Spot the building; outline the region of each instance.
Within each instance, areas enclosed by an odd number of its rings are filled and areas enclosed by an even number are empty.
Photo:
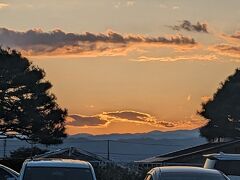
[[[152,167],[156,166],[171,165],[187,165],[202,166],[205,160],[206,159],[202,156],[206,154],[207,154],[223,152],[226,153],[231,153],[235,154],[236,153],[240,153],[240,140],[233,140],[226,142],[212,143],[208,143],[193,147],[174,152],[163,155],[156,156],[135,162],[140,166],[144,166],[144,167],[148,166]]]
[[[66,148],[50,151],[40,155],[35,156],[32,158],[54,158],[71,159],[87,161],[93,164],[102,164],[109,163],[111,162],[107,159],[103,157],[93,153],[77,148],[73,147],[69,147],[71,148]]]

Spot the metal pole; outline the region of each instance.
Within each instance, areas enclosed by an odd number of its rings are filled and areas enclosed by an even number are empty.
[[[4,145],[3,157],[6,158],[6,151],[7,139],[5,137],[4,142],[3,147]]]
[[[110,160],[110,140],[107,140],[107,159]]]

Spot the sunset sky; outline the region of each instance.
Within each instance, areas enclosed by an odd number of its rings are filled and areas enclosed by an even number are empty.
[[[99,134],[149,132],[154,130],[169,131],[180,129],[191,129],[199,127],[204,124],[205,120],[196,115],[197,110],[201,107],[201,103],[210,99],[222,81],[239,67],[240,59],[240,0],[234,0],[99,0],[0,0],[0,44],[4,47],[11,47],[20,51],[34,63],[45,70],[47,79],[54,85],[52,91],[57,97],[60,106],[68,109],[69,115],[67,119],[67,130],[68,134],[84,133]]]

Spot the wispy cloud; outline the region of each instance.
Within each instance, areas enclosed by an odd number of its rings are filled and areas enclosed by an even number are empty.
[[[109,112],[103,113],[108,116],[109,116],[114,119],[116,118],[120,120],[126,121],[141,122],[148,123],[153,124],[151,123],[155,124],[156,122],[156,121],[155,117],[152,116],[146,113],[144,113],[133,111],[117,111],[115,112]]]
[[[92,116],[76,115],[70,115],[67,121],[67,125],[69,126],[80,127],[98,127],[107,126],[109,123],[114,122],[128,122],[133,123],[150,125],[156,127],[170,128],[175,126],[174,123],[165,121],[159,121],[153,116],[149,114],[135,111],[127,110],[124,111],[106,112]]]
[[[231,34],[229,37],[240,40],[240,31],[235,32],[232,36]]]
[[[118,8],[116,9],[120,8],[121,4],[121,2],[117,2],[113,4],[114,8]]]
[[[196,24],[192,24],[190,21],[186,20],[184,20],[180,25],[170,26],[173,30],[178,30],[176,31],[184,30],[188,31],[197,32],[209,33],[207,24],[205,23],[197,22]]]
[[[76,115],[70,115],[67,121],[67,125],[76,126],[98,126],[105,125],[109,122],[108,121],[103,119],[99,116],[92,116]]]
[[[127,7],[130,7],[135,5],[136,1],[130,0],[126,2]]]
[[[203,102],[206,102],[212,98],[209,96],[202,96],[201,99]]]
[[[178,6],[173,6],[172,8],[173,10],[177,10],[181,8]]]
[[[141,56],[136,59],[132,60],[134,61],[143,62],[150,62],[155,61],[164,62],[168,62],[185,61],[212,61],[217,60],[217,56],[214,54],[207,55],[203,55],[199,54],[199,55],[186,56],[170,57],[153,57],[145,56]]]
[[[23,54],[31,56],[46,55],[67,55],[90,56],[107,56],[126,55],[130,51],[136,50],[141,47],[148,47],[152,46],[163,47],[171,47],[177,49],[189,49],[196,47],[197,45],[196,41],[193,38],[180,35],[160,36],[153,36],[134,34],[121,34],[110,30],[105,33],[99,33],[97,34],[89,32],[84,33],[80,34],[72,33],[66,33],[60,30],[56,30],[49,32],[45,32],[40,29],[35,29],[24,32],[20,32],[4,28],[0,28],[0,42],[4,47],[8,46],[14,48],[23,52]]]
[[[150,114],[136,111],[128,110],[122,110],[124,111],[105,112],[91,116],[87,116],[76,114],[74,115],[70,115],[67,120],[67,126],[70,128],[107,128],[111,126],[111,123],[133,123],[137,125],[150,126],[155,129],[168,130],[173,129],[171,130],[182,129],[188,129],[195,128],[200,126],[204,123],[201,118],[200,120],[198,117],[188,117],[174,121],[171,121],[161,120]]]
[[[0,2],[0,9],[4,8],[9,7],[9,4],[3,3]]]
[[[240,58],[240,46],[236,45],[226,44],[218,44],[220,45],[216,45],[209,47],[210,52],[211,51],[213,51],[219,54],[224,56],[228,56],[234,58]]]

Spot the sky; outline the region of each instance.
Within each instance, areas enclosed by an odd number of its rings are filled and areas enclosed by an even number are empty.
[[[194,129],[204,125],[207,121],[197,115],[202,103],[210,99],[221,83],[239,67],[240,49],[240,0],[234,0],[190,0],[69,0],[0,0],[0,44],[4,47],[10,47],[18,50],[36,65],[44,69],[46,73],[46,77],[53,85],[52,91],[57,97],[57,101],[61,107],[68,109],[69,115],[66,122],[67,132],[71,134],[83,133],[98,134],[123,133],[134,133],[147,132],[155,130],[170,131],[181,129]]]

